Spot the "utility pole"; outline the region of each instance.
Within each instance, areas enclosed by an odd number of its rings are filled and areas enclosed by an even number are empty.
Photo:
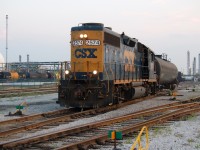
[[[7,56],[8,58],[7,54],[8,56],[8,15],[6,15],[6,71],[8,68],[8,61]]]

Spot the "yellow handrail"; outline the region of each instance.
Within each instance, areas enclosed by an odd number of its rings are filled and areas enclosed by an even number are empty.
[[[148,131],[148,129],[145,125],[140,132],[136,140],[132,146],[131,146],[130,150],[148,150],[149,146]],[[144,131],[145,129],[146,135],[146,144],[145,148],[142,147],[141,142],[141,138],[142,134]],[[136,149],[136,145],[138,144],[138,149]]]

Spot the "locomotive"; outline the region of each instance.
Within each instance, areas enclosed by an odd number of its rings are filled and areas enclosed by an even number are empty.
[[[61,68],[60,81],[58,89],[58,103],[62,106],[68,107],[91,108],[91,107],[96,108],[119,103],[120,102],[146,96],[151,94],[155,94],[160,87],[174,89],[177,82],[177,77],[178,71],[175,65],[160,55],[156,55],[152,50],[140,42],[135,38],[131,38],[123,33],[121,34],[115,32],[109,27],[104,27],[104,25],[100,23],[84,23],[71,28],[71,61],[66,61],[61,64]]]

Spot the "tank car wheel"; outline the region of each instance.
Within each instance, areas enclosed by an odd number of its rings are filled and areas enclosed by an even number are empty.
[[[171,84],[170,87],[170,89],[174,91],[175,89],[176,91],[177,85],[175,84]]]

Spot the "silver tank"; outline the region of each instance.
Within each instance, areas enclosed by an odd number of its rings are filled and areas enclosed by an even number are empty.
[[[155,57],[156,70],[158,77],[158,82],[161,84],[165,84],[169,83],[171,84],[175,83],[176,79],[178,75],[178,70],[176,66],[172,63],[170,62],[157,57]]]

